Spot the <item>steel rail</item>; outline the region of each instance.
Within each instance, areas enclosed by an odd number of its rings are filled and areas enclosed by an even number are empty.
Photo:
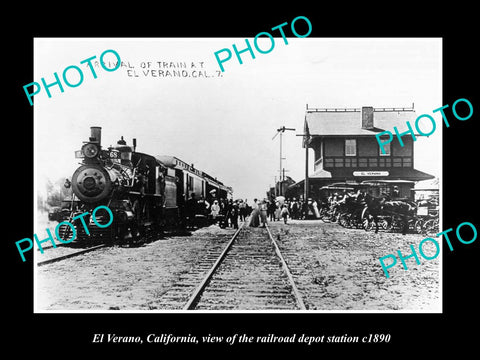
[[[197,287],[190,297],[188,301],[183,308],[183,310],[190,310],[194,309],[199,300],[202,293],[205,288],[208,284],[211,278],[227,254],[238,235],[245,225],[245,221],[234,234],[214,264],[210,269],[207,274],[202,281]]]
[[[108,245],[106,244],[102,244],[86,249],[82,250],[72,253],[61,256],[47,260],[43,261],[37,263],[37,266],[41,266],[52,263],[57,262],[62,260],[80,255],[89,252],[96,250],[100,248],[105,247]]]
[[[56,243],[56,246],[51,246],[53,245],[47,246],[41,246],[42,250],[44,250],[61,247],[69,245],[70,244],[60,243]],[[41,250],[38,246],[37,249],[37,251],[41,251]]]
[[[282,255],[278,246],[271,233],[268,225],[266,223],[266,228],[270,238],[275,248],[275,251],[277,255],[280,259],[282,264],[282,266],[288,278],[294,294],[298,307],[302,310],[306,310],[306,308],[301,295],[295,283],[292,275],[287,265],[285,260]]]

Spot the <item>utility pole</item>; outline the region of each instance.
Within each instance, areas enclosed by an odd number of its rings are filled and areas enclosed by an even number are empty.
[[[278,195],[284,195],[282,194],[281,183],[283,182],[284,178],[284,171],[283,174],[283,180],[282,177],[282,160],[284,159],[282,156],[282,139],[283,133],[287,130],[291,131],[295,131],[295,129],[293,128],[286,128],[285,126],[281,126],[283,127],[278,128],[276,133],[272,139],[273,140],[279,133],[280,135],[280,150],[279,169],[279,176],[280,182],[279,187],[279,191]]]
[[[304,202],[306,203],[308,199],[309,195],[309,183],[308,166],[309,162],[308,145],[307,141],[309,140],[305,141],[305,173],[304,192]]]
[[[296,136],[302,136],[303,138],[303,144],[305,148],[305,171],[304,192],[304,201],[307,201],[309,196],[309,178],[308,174],[309,156],[308,150],[309,148],[308,143],[310,139],[310,135],[307,130],[306,133],[302,134],[296,134]],[[307,104],[307,108],[308,110],[308,106]]]

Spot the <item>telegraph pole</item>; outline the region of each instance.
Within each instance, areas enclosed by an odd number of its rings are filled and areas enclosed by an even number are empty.
[[[282,156],[282,137],[284,132],[288,130],[289,131],[295,131],[295,129],[293,128],[287,128],[283,126],[279,128],[278,127],[276,135],[271,139],[273,140],[279,133],[280,135],[280,149],[279,168],[279,188],[278,195],[282,195],[282,190],[281,186],[284,179],[284,177],[282,180],[282,160],[284,159]],[[284,176],[284,171],[283,173],[283,178]]]
[[[304,201],[308,201],[309,191],[309,183],[308,168],[309,162],[308,143],[310,139],[310,135],[307,130],[306,133],[302,134],[296,134],[296,136],[302,136],[303,138],[303,142],[305,149],[305,172],[304,191]],[[308,106],[307,104],[307,108],[308,110]]]
[[[305,173],[304,192],[304,201],[307,202],[309,194],[309,181],[308,168],[309,162],[308,145],[306,140],[305,145]]]

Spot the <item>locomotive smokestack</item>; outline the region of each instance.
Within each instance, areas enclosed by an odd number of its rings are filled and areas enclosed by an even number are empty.
[[[91,129],[91,135],[90,140],[98,142],[99,145],[101,145],[101,127],[92,126]]]

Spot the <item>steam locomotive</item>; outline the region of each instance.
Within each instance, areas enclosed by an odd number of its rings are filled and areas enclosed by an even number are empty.
[[[67,180],[65,185],[72,188],[73,193],[69,215],[67,220],[75,226],[77,242],[124,242],[133,243],[143,238],[161,233],[166,229],[177,228],[185,228],[188,224],[192,225],[192,213],[187,211],[186,203],[193,192],[197,198],[226,198],[231,196],[232,188],[226,186],[215,178],[173,156],[153,156],[136,151],[136,139],[133,139],[133,146],[129,146],[123,138],[118,141],[116,146],[103,149],[101,143],[101,127],[91,127],[91,136],[75,154],[76,158],[82,159],[82,163],[73,174],[71,181]],[[86,225],[81,222],[92,222],[91,213],[98,205],[105,205],[112,211],[114,219],[111,225],[104,228]],[[96,221],[101,224],[110,221],[110,215],[104,210],[99,210],[95,215]],[[72,227],[65,225],[60,227],[59,234],[63,239],[70,239]],[[79,217],[86,212],[90,214]]]

